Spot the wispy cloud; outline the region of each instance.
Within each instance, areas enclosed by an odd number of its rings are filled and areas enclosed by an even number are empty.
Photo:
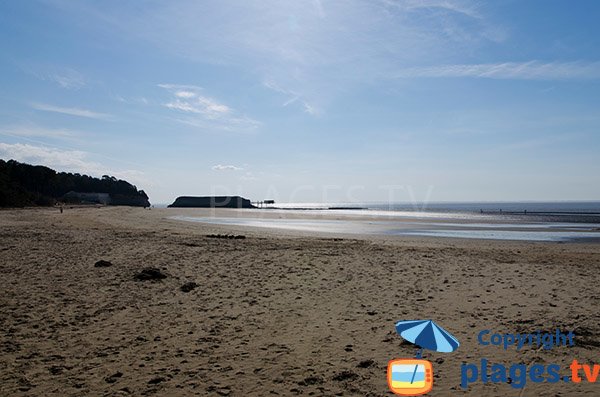
[[[0,143],[0,157],[35,164],[42,164],[53,167],[70,170],[81,170],[78,172],[85,172],[86,170],[95,169],[99,166],[97,163],[92,163],[85,161],[86,153],[82,151],[70,150],[62,150],[53,148],[19,143],[13,144]]]
[[[112,99],[113,99],[121,103],[135,105],[148,105],[150,102],[147,98],[142,96],[132,97],[127,97],[120,95],[116,94],[118,95],[112,95]]]
[[[42,64],[44,65],[30,65],[32,64],[22,66],[23,70],[41,80],[54,83],[62,88],[72,90],[78,90],[84,87],[87,83],[86,79],[83,74],[73,68],[54,65]]]
[[[420,31],[421,38],[427,37],[437,44],[443,44],[456,50],[469,49],[489,41],[497,43],[504,42],[509,36],[508,31],[501,25],[495,24],[487,17],[483,3],[471,0],[374,0],[397,17],[405,18],[403,22],[412,27],[410,19],[414,18],[418,21],[424,21],[421,17],[425,16],[427,20],[423,27],[428,26],[429,33],[417,29],[413,31]]]
[[[0,142],[0,158],[11,159],[32,164],[44,165],[57,170],[62,171],[82,173],[94,176],[98,176],[109,174],[129,181],[133,183],[143,183],[147,186],[148,179],[145,176],[144,172],[132,169],[122,170],[115,169],[97,162],[90,159],[91,153],[78,150],[67,150],[48,146],[24,144],[20,143],[10,144]]]
[[[180,117],[172,119],[180,123],[208,131],[224,131],[234,133],[246,133],[253,132],[263,124],[258,121],[246,117],[240,118],[230,118],[225,122],[216,122],[213,120],[209,120],[198,117]]]
[[[84,76],[80,73],[75,70],[69,68],[64,70],[63,72],[50,73],[47,77],[49,80],[53,81],[61,87],[67,89],[71,89],[76,90],[81,88],[85,86],[86,82]]]
[[[202,90],[201,87],[185,85],[159,84],[159,87],[166,89],[175,97],[172,101],[165,104],[167,108],[175,109],[180,111],[200,114],[211,120],[225,116],[231,113],[231,109],[227,106],[218,102],[217,100],[200,94]]]
[[[231,110],[228,106],[218,103],[213,98],[192,95],[188,97],[189,92],[179,92],[174,95],[180,98],[185,98],[183,99],[179,99],[165,104],[166,107],[186,112],[201,114],[211,120],[223,117],[231,112]],[[180,96],[183,94],[187,96]]]
[[[243,170],[243,168],[232,165],[223,165],[219,164],[212,167],[212,170],[219,171],[239,171]]]
[[[196,94],[194,92],[182,90],[180,91],[178,91],[174,94],[179,98],[192,98],[196,97]]]
[[[202,87],[196,85],[182,84],[176,84],[162,83],[157,85],[160,87],[169,90],[176,90],[174,91],[181,90],[186,90],[195,91],[202,90]]]
[[[313,115],[317,115],[321,112],[314,106],[308,103],[302,96],[302,95],[292,90],[288,90],[283,88],[272,79],[267,79],[263,81],[263,86],[273,91],[281,94],[287,97],[282,104],[283,107],[286,107],[290,105],[295,103],[299,103],[304,111],[309,114]]]
[[[21,125],[7,126],[0,127],[0,134],[16,137],[29,137],[42,138],[65,139],[74,138],[80,136],[80,133],[72,130],[64,129],[56,129],[43,127],[33,124],[25,124]]]
[[[312,115],[316,115],[320,114],[319,110],[315,108],[309,104],[305,102],[303,102],[303,107],[305,112]]]
[[[445,59],[460,59],[461,55],[474,53],[490,42],[506,40],[507,33],[486,14],[485,4],[475,0],[363,0],[292,2],[269,0],[248,0],[240,4],[221,2],[206,4],[191,1],[175,4],[168,2],[149,5],[142,13],[122,13],[102,3],[83,3],[57,2],[66,11],[79,15],[84,14],[101,21],[107,28],[147,40],[179,57],[241,69],[283,86],[284,104],[290,106],[294,104],[307,113],[326,113],[329,103],[351,91],[356,86],[386,80],[398,69],[423,63],[436,64]],[[179,85],[178,92],[169,103],[175,111],[204,113],[211,103],[194,103],[192,93],[215,100],[206,95]]]
[[[549,62],[532,61],[528,62],[511,62],[487,64],[464,64],[400,69],[396,74],[397,78],[412,78],[416,77],[431,78],[472,77],[476,78],[532,80],[600,79],[600,62]]]
[[[206,128],[214,128],[232,131],[241,130],[252,130],[258,127],[261,123],[246,116],[238,114],[236,111],[214,98],[205,95],[201,87],[190,85],[160,84],[158,86],[168,91],[172,95],[170,101],[164,104],[165,107],[182,113],[196,116],[176,120],[186,124]]]
[[[34,103],[29,104],[33,109],[64,114],[80,117],[84,117],[89,118],[106,120],[111,118],[110,114],[101,113],[85,109],[77,108],[73,108],[61,107],[53,105],[41,103]]]
[[[397,8],[406,11],[422,9],[428,9],[432,10],[437,9],[461,14],[473,18],[482,18],[481,14],[478,12],[476,4],[472,2],[463,0],[378,0],[384,5]]]

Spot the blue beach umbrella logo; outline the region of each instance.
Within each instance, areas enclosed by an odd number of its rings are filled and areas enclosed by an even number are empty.
[[[431,320],[412,320],[408,321],[398,321],[395,326],[398,333],[402,338],[420,347],[421,351],[418,353],[419,357],[423,349],[447,353],[452,352],[458,348],[460,343],[454,336]]]
[[[433,388],[433,367],[431,362],[422,359],[423,349],[445,353],[452,352],[458,348],[460,344],[456,338],[443,328],[431,320],[398,321],[395,326],[398,333],[402,338],[414,344],[419,348],[414,359],[399,359],[391,360],[388,365],[388,386],[393,393],[404,396],[415,396],[428,393]]]

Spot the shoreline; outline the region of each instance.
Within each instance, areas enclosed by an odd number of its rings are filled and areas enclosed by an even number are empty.
[[[548,241],[568,243],[600,243],[600,223],[543,222],[532,220],[526,222],[521,220],[478,217],[463,218],[443,217],[420,217],[401,214],[394,215],[377,213],[370,214],[352,211],[340,212],[323,210],[319,211],[273,210],[189,209],[184,212],[170,213],[164,212],[164,216],[171,220],[217,226],[262,229],[268,232],[275,230],[288,233],[298,232],[311,233],[317,235],[336,234],[363,239],[375,236],[379,237],[402,238],[414,236],[426,238],[447,238],[485,240],[535,241]]]
[[[282,233],[288,236],[344,236],[348,238],[369,239],[379,239],[411,238],[458,240],[546,242],[573,244],[600,244],[600,223],[557,222],[533,220],[488,218],[484,216],[466,217],[446,217],[437,213],[423,216],[401,213],[375,211],[371,213],[358,210],[324,210],[310,211],[291,209],[278,210],[270,209],[201,208],[153,208],[145,213],[147,217],[182,223],[194,223],[217,228],[235,228],[243,231],[254,230],[260,232],[277,234]],[[108,206],[92,204],[63,207],[65,211],[92,209],[118,209],[138,211],[143,208],[123,206]],[[2,211],[57,211],[59,207],[30,207],[12,209],[6,208]]]
[[[431,317],[458,338],[462,345],[454,354],[426,353],[425,358],[434,363],[435,395],[505,396],[520,392],[508,384],[473,382],[466,391],[460,387],[461,362],[477,363],[482,357],[503,364],[534,361],[558,363],[564,370],[573,358],[588,363],[597,361],[600,315],[592,310],[600,298],[600,245],[423,238],[318,236],[179,222],[163,218],[168,212],[121,207],[67,209],[67,211],[1,211],[0,269],[4,277],[4,294],[0,297],[1,327],[0,395],[150,395],[197,396],[327,395],[381,396],[387,393],[385,369],[390,359],[414,356],[414,350],[394,332],[395,321]],[[558,329],[575,331],[575,347],[539,351],[528,347],[519,352],[478,345],[477,333],[485,328],[502,333]],[[589,383],[527,383],[524,395],[583,395],[595,392],[597,386]],[[160,269],[168,277],[160,281],[135,281],[135,275],[146,266]],[[97,268],[93,264],[101,259],[112,263],[111,267]],[[188,293],[179,288],[191,281],[198,286]],[[239,239],[209,237],[221,234],[245,236]]]

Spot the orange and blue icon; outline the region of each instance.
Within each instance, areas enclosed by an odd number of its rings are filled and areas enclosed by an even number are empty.
[[[430,361],[419,359],[397,359],[389,361],[387,374],[388,386],[393,393],[403,396],[415,396],[428,393],[433,388],[433,369]]]

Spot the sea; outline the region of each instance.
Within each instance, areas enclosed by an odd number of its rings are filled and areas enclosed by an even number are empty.
[[[553,222],[600,223],[600,201],[566,201],[564,202],[443,202],[421,203],[387,203],[383,202],[345,203],[285,203],[275,204],[269,207],[290,210],[320,210],[351,211],[355,214],[359,214],[379,216],[404,216],[409,217],[479,219],[483,218],[500,220],[513,219],[531,220]]]
[[[565,201],[561,202],[458,202],[402,203],[369,202],[359,203],[278,203],[257,209],[245,210],[243,215],[234,211],[230,217],[216,216],[173,216],[172,219],[183,221],[225,225],[244,226],[306,232],[341,234],[362,234],[396,236],[414,236],[448,238],[533,241],[574,242],[600,243],[600,201]]]

